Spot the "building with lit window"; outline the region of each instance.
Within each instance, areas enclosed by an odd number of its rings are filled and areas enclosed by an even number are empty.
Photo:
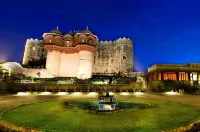
[[[125,73],[133,72],[134,67],[133,60],[133,44],[131,39],[127,38],[120,38],[116,40],[112,41],[99,41],[98,37],[87,28],[82,31],[72,31],[65,33],[61,32],[58,27],[57,28],[49,32],[43,34],[43,40],[33,39],[28,39],[25,46],[23,61],[22,65],[25,67],[24,72],[27,76],[38,77],[42,78],[63,77],[75,77],[83,79],[90,78],[94,74],[115,74],[120,72]]]
[[[200,64],[194,63],[190,63],[188,64],[184,64],[186,65],[180,64],[156,64],[148,68],[148,72],[147,75],[148,81],[159,81],[157,80],[163,81],[167,80],[182,81],[188,81],[192,83],[190,84],[200,84]]]

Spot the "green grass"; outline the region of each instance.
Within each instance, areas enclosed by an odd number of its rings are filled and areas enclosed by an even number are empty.
[[[130,101],[150,103],[152,105],[147,108],[135,108],[127,109],[123,112],[116,113],[105,115],[99,115],[92,113],[88,113],[83,109],[71,109],[65,108],[61,105],[63,101],[54,101],[38,103],[19,107],[15,109],[6,112],[1,115],[1,119],[6,121],[11,122],[17,125],[22,126],[29,128],[33,128],[41,130],[48,132],[83,132],[81,131],[107,132],[112,131],[119,132],[126,131],[130,132],[134,131],[139,132],[158,132],[162,130],[174,128],[184,125],[188,124],[200,118],[200,111],[192,107],[178,103],[165,101],[152,100],[131,98],[126,98],[118,100],[122,101]],[[83,101],[83,99],[73,99],[73,101]],[[84,99],[84,101],[93,100],[95,99]]]

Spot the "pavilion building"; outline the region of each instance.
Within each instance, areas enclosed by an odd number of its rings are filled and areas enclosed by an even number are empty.
[[[157,80],[163,81],[167,80],[182,81],[190,81],[192,85],[193,84],[200,84],[200,75],[199,77],[200,71],[200,64],[194,63],[190,63],[188,64],[156,64],[148,68],[148,70],[147,77],[149,82],[154,81],[159,81]]]

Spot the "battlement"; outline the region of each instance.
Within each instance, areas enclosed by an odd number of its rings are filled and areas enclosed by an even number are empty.
[[[27,45],[44,45],[44,44],[43,40],[40,40],[36,38],[37,39],[29,38],[31,39],[27,39],[26,44]]]
[[[23,63],[21,64],[26,65],[28,65],[30,61],[37,60],[38,60],[42,59],[43,55],[44,53],[45,55],[44,48],[44,44],[43,40],[36,39],[30,38],[28,39],[27,39],[24,52]]]
[[[102,45],[113,44],[123,44],[121,43],[126,44],[132,45],[132,40],[129,38],[124,38],[126,37],[122,38],[119,38],[115,40],[111,41],[112,40],[106,41],[108,40],[104,41],[100,41],[100,43],[98,43]]]

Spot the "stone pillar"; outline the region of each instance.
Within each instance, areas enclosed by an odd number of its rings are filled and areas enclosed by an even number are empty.
[[[158,71],[156,71],[156,82],[158,79]]]
[[[192,72],[187,72],[188,76],[188,81],[191,81],[190,74]]]
[[[179,72],[176,72],[176,81],[179,81]]]
[[[149,81],[152,81],[152,74],[151,72],[148,76]]]
[[[164,77],[164,72],[161,72],[161,79],[163,82],[164,78],[163,75]]]

